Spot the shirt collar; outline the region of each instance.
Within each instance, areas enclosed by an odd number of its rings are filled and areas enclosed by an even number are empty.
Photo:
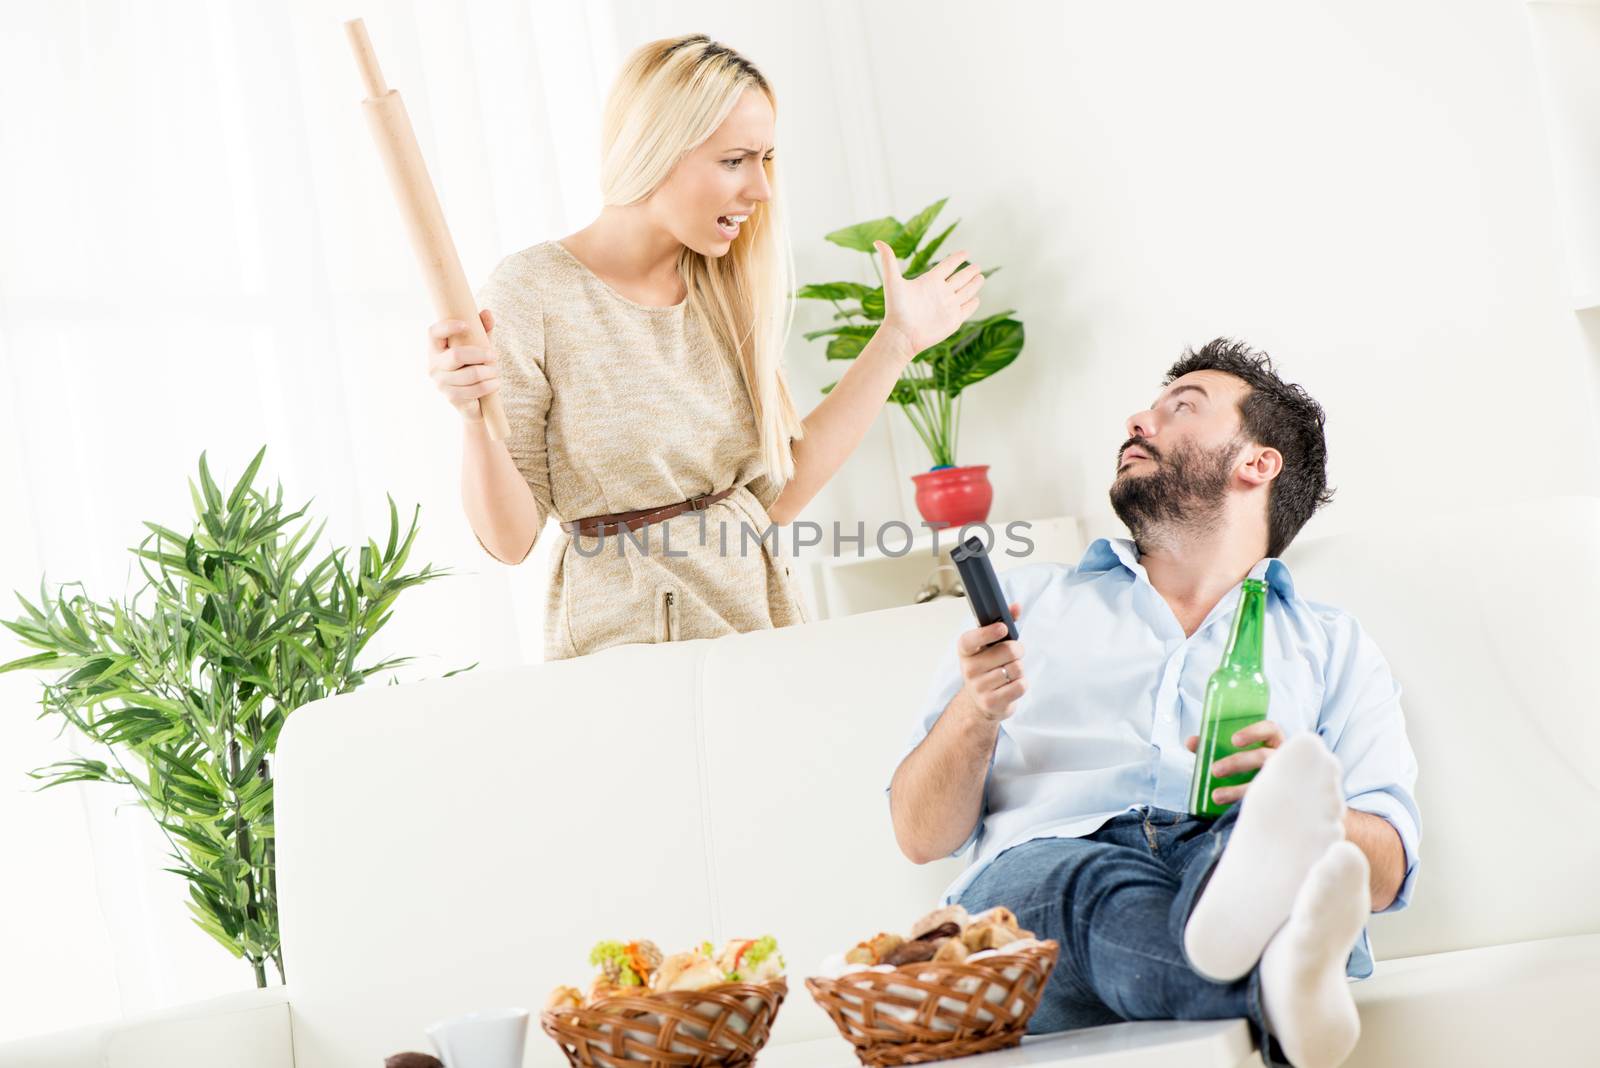
[[[1095,540],[1084,553],[1078,566],[1079,572],[1104,572],[1120,566],[1139,578],[1149,582],[1145,568],[1140,562],[1135,544],[1131,539],[1102,537]],[[1249,570],[1248,577],[1263,580],[1286,602],[1294,600],[1295,591],[1291,573],[1282,559],[1277,557],[1264,557]]]

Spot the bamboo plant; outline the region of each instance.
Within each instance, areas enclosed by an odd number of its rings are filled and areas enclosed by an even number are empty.
[[[928,449],[935,467],[955,466],[960,424],[960,399],[965,389],[1007,367],[1021,352],[1024,342],[1024,327],[1010,308],[963,324],[951,337],[918,353],[908,365],[888,398],[900,407]],[[863,222],[825,235],[829,242],[868,254],[875,276],[879,270],[873,242],[881,240],[891,247],[907,279],[918,277],[936,264],[934,257],[961,220],[952,223],[924,244],[924,240],[948,199],[939,200],[905,222],[889,217]],[[806,333],[806,340],[830,337],[825,356],[830,360],[856,359],[876,331],[886,312],[880,276],[876,287],[854,282],[835,282],[805,285],[796,291],[796,298],[830,301],[839,325]],[[825,394],[838,382],[822,387]],[[983,271],[985,277],[999,268]]]
[[[254,485],[265,447],[226,496],[214,481],[203,453],[190,488],[196,518],[189,534],[147,521],[148,535],[133,550],[146,581],[130,599],[95,601],[80,583],[61,584],[52,595],[42,579],[37,605],[17,593],[24,615],[2,622],[37,653],[0,665],[0,673],[24,669],[54,673],[43,685],[40,719],[55,716],[101,748],[95,756],[61,761],[30,773],[45,789],[81,780],[129,787],[166,836],[176,866],[166,869],[186,879],[193,920],[237,958],[248,959],[258,986],[266,986],[269,961],[282,983],[286,975],[279,937],[273,818],[274,748],[289,714],[314,700],[351,690],[410,661],[409,656],[363,663],[363,650],[390,618],[401,592],[450,573],[425,566],[419,571],[404,570],[417,532],[418,508],[403,536],[392,496],[385,545],[367,540],[352,567],[349,548],[335,548],[310,563],[325,524],[305,520],[306,506],[286,513],[281,482],[272,495]]]

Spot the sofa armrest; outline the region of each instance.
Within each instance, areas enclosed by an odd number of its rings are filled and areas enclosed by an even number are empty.
[[[226,1051],[230,1068],[294,1068],[288,989],[276,987],[235,994],[161,1011],[0,1045],[0,1068],[215,1068],[220,1051]]]
[[[1351,986],[1362,1020],[1362,1037],[1345,1068],[1405,1068],[1421,1064],[1594,1064],[1593,1023],[1595,1002],[1600,1001],[1600,934],[1570,936],[1378,961],[1373,977]]]

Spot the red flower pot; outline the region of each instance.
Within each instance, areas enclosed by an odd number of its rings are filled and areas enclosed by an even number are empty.
[[[987,519],[993,498],[993,488],[987,477],[988,464],[937,468],[911,477],[916,485],[916,502],[923,519],[930,524],[957,528],[968,523],[981,523]]]

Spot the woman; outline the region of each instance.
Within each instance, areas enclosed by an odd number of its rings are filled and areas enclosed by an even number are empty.
[[[564,541],[553,548],[544,637],[545,659],[569,658],[623,643],[694,639],[806,621],[787,568],[773,558],[760,533],[793,520],[857,447],[911,357],[950,335],[976,309],[983,275],[958,252],[915,280],[904,280],[887,245],[876,246],[887,303],[881,327],[832,391],[802,422],[793,406],[780,361],[791,308],[792,275],[772,156],[776,103],[770,84],[749,61],[700,34],[649,43],[631,55],[608,96],[603,119],[602,213],[584,230],[504,257],[477,296],[490,350],[464,345],[459,320],[431,326],[430,375],[464,418],[463,501],[484,551],[509,564],[525,560],[549,514],[559,517]],[[504,444],[488,438],[478,400],[498,391],[512,431]]]

